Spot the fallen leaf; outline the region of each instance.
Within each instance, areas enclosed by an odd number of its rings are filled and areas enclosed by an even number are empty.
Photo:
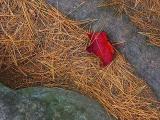
[[[90,53],[94,54],[98,57],[99,57],[102,62],[102,66],[106,66],[111,63],[114,57],[114,54],[115,52],[113,47],[109,41],[109,39],[106,33],[104,32],[96,32],[94,33],[88,33],[88,36],[91,41],[91,43],[87,48],[86,50]]]

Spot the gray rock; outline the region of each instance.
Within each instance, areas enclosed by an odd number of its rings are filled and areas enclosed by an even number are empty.
[[[43,105],[43,103],[40,103],[39,101],[31,100],[29,97],[28,99],[23,97],[23,96],[18,95],[15,91],[10,90],[10,89],[5,87],[2,85],[0,85],[0,120],[44,120],[46,119],[42,119],[46,117],[46,106]]]
[[[107,113],[105,111],[97,102],[93,100],[78,93],[58,88],[28,88],[16,91],[10,90],[12,89],[7,88],[0,84],[0,120],[113,120],[113,117],[112,117]]]
[[[46,103],[47,110],[47,114],[49,118],[49,119],[56,120],[111,120],[111,116],[107,115],[105,111],[103,109],[97,102],[86,97],[82,95],[75,92],[59,88],[29,88],[18,91],[18,93],[23,95],[23,96],[36,99],[38,101],[40,101]]]
[[[147,82],[154,91],[158,98],[160,99],[160,48],[147,44],[148,38],[138,33],[139,30],[137,29],[125,14],[121,16],[117,16],[115,15],[115,11],[113,9],[99,8],[96,6],[100,3],[104,1],[105,0],[52,0],[48,0],[48,4],[49,3],[56,7],[61,11],[71,18],[77,20],[86,20],[91,19],[89,20],[95,19],[96,21],[91,24],[90,28],[94,31],[106,31],[108,34],[111,40],[111,42],[125,42],[124,46],[118,48],[120,51],[133,66],[135,69],[138,75],[143,79],[147,81]]]

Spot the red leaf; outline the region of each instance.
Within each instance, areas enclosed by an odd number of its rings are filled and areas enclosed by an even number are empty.
[[[110,44],[109,39],[106,33],[104,32],[98,32],[94,33],[88,33],[88,36],[91,41],[90,47],[89,45],[86,50],[90,53],[91,53],[95,54],[98,58],[99,57],[103,64],[103,66],[106,66],[112,62],[114,55],[115,52],[113,46]]]

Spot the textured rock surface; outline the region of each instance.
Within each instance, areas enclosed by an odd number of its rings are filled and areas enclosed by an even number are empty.
[[[75,92],[70,91],[62,89],[55,88],[51,89],[47,88],[27,88],[22,90],[14,91],[10,90],[12,89],[7,88],[0,84],[0,120],[109,120],[113,120],[103,109],[97,102],[90,99]]]
[[[138,32],[139,30],[131,23],[129,19],[126,15],[120,16],[116,16],[114,10],[110,9],[99,8],[95,7],[100,3],[104,1],[105,0],[52,0],[48,0],[48,4],[49,3],[56,7],[68,16],[74,19],[78,20],[95,19],[96,21],[91,24],[91,29],[94,31],[106,31],[111,39],[112,42],[125,42],[124,46],[119,48],[119,49],[125,56],[131,64],[135,67],[137,74],[145,80],[147,81],[147,82],[155,92],[155,93],[160,100],[160,48],[150,45],[147,42],[147,38],[144,36],[139,34]]]
[[[30,98],[24,98],[24,97],[17,94],[16,92],[9,89],[1,85],[0,86],[0,120],[45,120],[47,114],[46,113],[46,106],[42,103],[38,101],[33,100]]]

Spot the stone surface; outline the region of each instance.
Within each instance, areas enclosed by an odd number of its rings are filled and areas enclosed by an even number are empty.
[[[106,113],[102,107],[95,101],[88,98],[78,93],[58,88],[28,88],[16,91],[10,90],[12,89],[7,88],[0,84],[0,120],[113,120],[110,115]]]
[[[160,99],[160,48],[147,44],[148,38],[138,33],[139,30],[131,23],[129,19],[126,15],[118,16],[115,15],[115,11],[113,9],[99,8],[97,7],[99,3],[103,2],[105,0],[52,0],[48,0],[48,4],[49,3],[56,7],[65,14],[71,18],[77,20],[86,20],[90,19],[91,20],[96,20],[90,25],[91,30],[96,31],[106,31],[109,35],[110,38],[112,42],[125,42],[124,46],[118,48],[121,52],[126,58],[134,67],[138,75],[148,83],[154,91],[158,98]]]
[[[11,90],[7,88],[2,85],[0,85],[0,120],[47,120],[45,119],[47,115],[46,110],[46,106],[42,103],[38,101],[36,101],[30,98],[25,98],[22,96],[17,94],[16,92]]]

